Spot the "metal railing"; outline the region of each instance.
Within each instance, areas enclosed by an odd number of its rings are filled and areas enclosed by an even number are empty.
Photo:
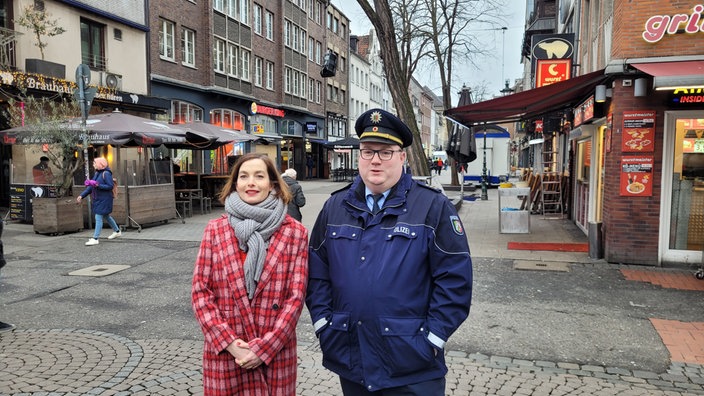
[[[16,45],[18,38],[22,33],[10,29],[0,28],[0,68],[13,70],[16,69]]]

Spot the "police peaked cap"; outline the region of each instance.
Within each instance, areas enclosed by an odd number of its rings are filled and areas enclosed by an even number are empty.
[[[374,142],[388,144],[396,144],[403,148],[410,146],[413,140],[413,136],[411,131],[406,124],[401,121],[398,117],[382,109],[375,108],[367,111],[360,115],[355,124],[355,129],[359,138],[360,142]]]

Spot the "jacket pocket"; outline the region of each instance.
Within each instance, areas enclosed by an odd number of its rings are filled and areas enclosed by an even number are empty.
[[[336,226],[328,226],[328,238],[333,239],[340,239],[357,240],[360,235],[360,228],[346,225],[338,225]]]
[[[380,329],[385,349],[383,359],[391,377],[402,376],[431,369],[435,364],[435,356],[432,345],[427,340],[427,329],[422,318],[407,318],[379,317]]]
[[[333,313],[331,318],[328,322],[327,326],[320,332],[319,339],[324,358],[331,363],[349,369],[351,368],[351,354],[350,349],[351,343],[349,331],[350,313]]]

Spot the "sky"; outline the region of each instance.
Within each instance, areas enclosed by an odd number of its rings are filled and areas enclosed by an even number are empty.
[[[477,59],[476,66],[452,67],[456,70],[468,70],[463,73],[454,72],[453,81],[453,93],[459,92],[463,84],[471,87],[486,86],[486,100],[500,95],[500,90],[505,87],[504,80],[509,79],[511,87],[515,79],[521,77],[523,72],[523,66],[520,62],[521,47],[525,28],[525,2],[512,0],[506,2],[505,8],[506,31],[502,30],[500,25],[496,30],[488,28],[477,32],[477,36],[481,38],[486,48],[491,50],[495,55]],[[350,32],[354,35],[363,35],[368,34],[371,24],[356,0],[331,0],[332,5],[341,10],[351,21]],[[417,71],[415,76],[418,81],[432,90],[441,97],[441,84],[439,74],[430,70],[421,72]],[[456,103],[456,96],[452,101]]]

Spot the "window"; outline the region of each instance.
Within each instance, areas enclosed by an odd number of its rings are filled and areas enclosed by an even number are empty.
[[[213,0],[213,6],[214,10],[224,13],[225,11],[225,9],[224,0]]]
[[[256,86],[261,87],[263,83],[263,59],[259,57],[255,57],[255,84]]]
[[[287,67],[285,69],[285,88],[284,86],[285,93],[291,93],[292,85],[292,69],[291,69]]]
[[[300,36],[300,50],[301,54],[305,55],[306,51],[306,45],[307,33],[305,30],[301,29]]]
[[[274,39],[274,14],[268,11],[266,13],[266,38],[273,41]]]
[[[249,0],[240,0],[240,4],[239,2],[240,7],[239,12],[240,22],[241,22],[246,25],[249,25],[249,17],[250,9]]]
[[[99,24],[93,21],[81,19],[80,25],[81,35],[81,49],[82,63],[88,65],[91,69],[102,70],[106,69],[104,50],[104,35],[105,25]]]
[[[159,37],[159,54],[162,59],[175,60],[174,49],[175,44],[174,31],[175,26],[173,22],[162,19],[160,24]]]
[[[292,71],[293,82],[292,87],[292,92],[291,92],[294,96],[298,96],[300,87],[299,82],[299,73],[296,71]]]
[[[270,90],[274,90],[274,64],[271,62],[267,61],[266,66],[266,88]]]
[[[239,76],[238,70],[239,62],[239,49],[236,45],[232,44],[228,44],[228,53],[229,57],[228,62],[228,74],[235,77]]]
[[[203,110],[202,108],[190,103],[177,100],[171,101],[171,122],[177,124],[178,124],[196,121],[202,121],[203,117]]]
[[[210,119],[211,124],[223,127],[229,129],[237,130],[241,131],[245,130],[245,117],[240,113],[233,110],[225,109],[215,109],[210,111]]]
[[[315,81],[313,78],[309,78],[308,83],[308,100],[311,102],[313,102],[315,98]]]
[[[225,0],[227,5],[225,10],[227,15],[232,18],[235,19],[237,18],[237,2],[240,0]]]
[[[182,64],[190,66],[195,66],[195,31],[183,27],[181,40],[182,50]]]
[[[295,51],[299,51],[299,40],[300,28],[296,25],[292,25],[292,32],[293,34],[291,38],[290,36],[290,44],[288,45],[292,46]]]
[[[315,51],[314,53],[315,45],[315,41],[313,38],[309,37],[308,40],[308,58],[310,61],[314,61],[314,57]]]
[[[322,65],[322,43],[320,42],[316,42],[316,62],[318,65]]]
[[[299,96],[304,99],[306,98],[306,89],[307,75],[301,72],[300,75],[300,83]]]
[[[319,104],[321,103],[322,87],[322,82],[318,81],[316,81],[315,103]]]
[[[243,49],[240,50],[241,56],[241,68],[240,72],[241,72],[240,78],[243,80],[248,81],[250,80],[250,51]]]
[[[292,24],[289,20],[285,20],[284,25],[284,43],[286,47],[291,47],[291,43],[292,29],[293,28]]]
[[[225,71],[225,41],[221,39],[216,38],[214,42],[213,55],[213,65],[214,71],[222,73],[226,72]]]
[[[261,6],[257,4],[254,5],[253,16],[253,29],[256,34],[261,35],[262,33],[262,16],[263,10]]]

